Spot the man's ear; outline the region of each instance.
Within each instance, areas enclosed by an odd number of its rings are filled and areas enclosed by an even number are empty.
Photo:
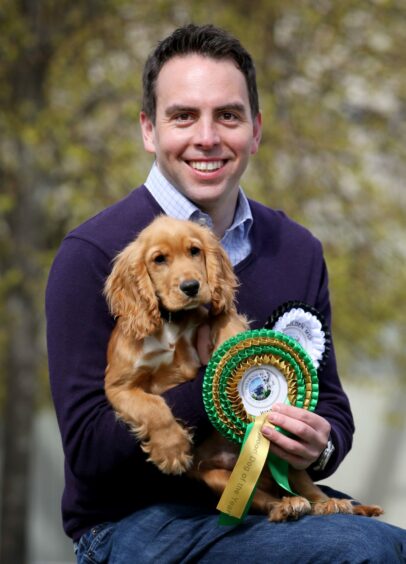
[[[258,150],[262,135],[262,114],[259,112],[253,121],[253,138],[251,148],[251,155],[255,154]]]
[[[150,119],[145,112],[140,112],[140,122],[142,133],[144,148],[147,152],[155,153],[155,129],[154,125]]]

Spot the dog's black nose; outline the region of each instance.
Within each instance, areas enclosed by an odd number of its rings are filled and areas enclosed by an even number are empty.
[[[195,297],[197,294],[199,290],[200,285],[198,281],[194,279],[190,279],[192,280],[186,280],[181,283],[180,286],[181,291],[189,297]]]

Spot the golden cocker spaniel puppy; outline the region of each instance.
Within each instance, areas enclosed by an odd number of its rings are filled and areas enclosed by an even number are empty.
[[[109,342],[105,384],[106,395],[119,417],[132,427],[136,435],[142,442],[142,447],[152,461],[165,473],[180,473],[188,469],[192,462],[190,432],[177,422],[161,394],[165,391],[196,376],[200,362],[196,349],[197,328],[204,322],[210,325],[213,349],[233,335],[248,328],[245,318],[237,314],[233,296],[238,283],[229,261],[217,238],[208,229],[190,221],[183,221],[160,215],[148,226],[117,257],[105,285],[105,295],[112,314],[118,319]]]

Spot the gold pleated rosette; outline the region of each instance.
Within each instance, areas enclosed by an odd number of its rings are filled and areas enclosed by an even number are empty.
[[[259,329],[242,333],[228,340],[216,350],[207,367],[203,384],[203,397],[205,408],[214,427],[227,438],[242,445],[241,453],[218,506],[223,515],[223,523],[230,524],[242,518],[248,510],[260,474],[267,460],[273,476],[280,485],[291,492],[287,477],[287,464],[269,455],[269,441],[262,435],[261,430],[267,414],[275,403],[282,402],[306,409],[315,410],[318,397],[318,381],[316,368],[309,354],[295,339],[283,333],[267,329]]]

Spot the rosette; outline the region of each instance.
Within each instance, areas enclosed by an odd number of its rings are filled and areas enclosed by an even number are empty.
[[[248,425],[256,416],[270,411],[275,402],[288,402],[292,405],[314,410],[318,397],[318,385],[317,372],[309,355],[296,340],[282,333],[265,329],[244,332],[226,341],[216,350],[207,367],[203,384],[203,399],[206,411],[214,427],[222,434],[235,442],[242,443]]]
[[[316,368],[318,368],[324,363],[330,348],[330,335],[326,324],[321,314],[313,307],[303,302],[295,301],[285,303],[275,311],[268,320],[265,327],[285,334],[296,340],[309,354]]]
[[[217,508],[232,518],[241,519],[248,510],[258,478],[267,459],[269,468],[279,485],[292,493],[287,479],[287,464],[275,457],[268,456],[269,442],[261,433],[266,417],[276,402],[285,402],[297,407],[314,410],[317,403],[319,390],[317,372],[311,357],[295,338],[277,331],[265,329],[242,332],[224,343],[214,353],[207,367],[203,383],[203,401],[210,420],[215,428],[227,438],[242,445],[240,456]]]

